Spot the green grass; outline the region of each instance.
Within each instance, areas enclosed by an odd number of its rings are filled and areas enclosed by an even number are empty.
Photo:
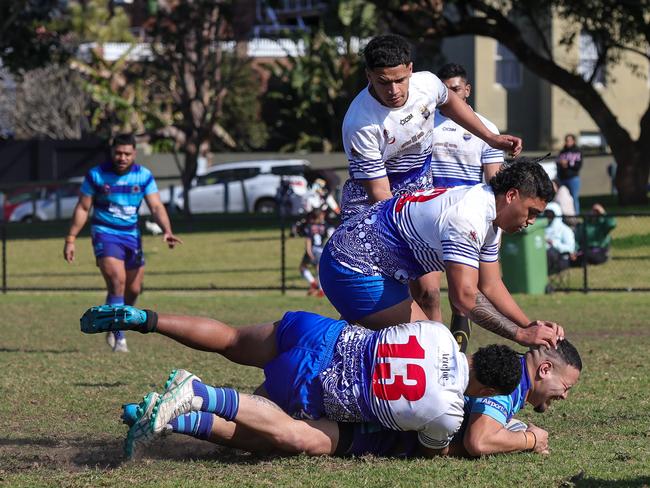
[[[647,363],[650,305],[647,294],[558,294],[537,297],[517,296],[518,301],[532,317],[559,320],[582,353],[585,368],[581,379],[566,401],[557,403],[542,416],[525,409],[520,418],[533,421],[550,432],[551,456],[520,454],[495,456],[475,461],[454,459],[418,460],[305,458],[261,458],[176,435],[155,444],[149,454],[133,462],[124,462],[120,449],[127,429],[119,422],[120,404],[137,400],[150,389],[160,389],[170,369],[186,367],[210,382],[251,392],[263,379],[260,371],[231,364],[216,355],[190,350],[161,336],[129,333],[129,355],[110,354],[101,336],[83,336],[78,329],[78,318],[85,308],[102,301],[103,293],[78,293],[12,293],[1,297],[0,387],[0,413],[3,423],[0,447],[0,485],[13,486],[195,486],[201,484],[231,486],[422,486],[567,486],[642,486],[650,484],[650,431]],[[187,293],[147,292],[139,304],[162,311],[208,315],[238,325],[274,320],[290,309],[307,309],[334,316],[334,311],[326,300],[306,297],[301,293]],[[477,329],[472,340],[472,349],[497,339],[492,334]]]

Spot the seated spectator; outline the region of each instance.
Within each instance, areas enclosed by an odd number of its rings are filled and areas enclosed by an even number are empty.
[[[563,219],[566,224],[573,228],[577,225],[577,221],[574,217],[576,214],[575,206],[573,198],[568,188],[564,185],[562,185],[559,179],[555,177],[552,181],[555,192],[555,196],[552,201],[558,204],[562,212]]]
[[[588,264],[601,264],[605,262],[609,259],[609,252],[611,245],[612,238],[610,234],[612,230],[616,227],[616,221],[614,217],[606,215],[606,211],[601,204],[595,203],[592,207],[590,214],[586,215],[583,223],[579,224],[576,228],[575,234],[578,245],[578,250],[574,258],[571,263],[572,266],[582,266],[585,259]]]
[[[562,213],[559,204],[551,201],[547,206],[544,215],[548,221],[548,225],[545,230],[545,234],[547,253],[548,275],[556,274],[566,269],[570,266],[571,256],[576,251],[575,237],[573,230],[562,221]]]

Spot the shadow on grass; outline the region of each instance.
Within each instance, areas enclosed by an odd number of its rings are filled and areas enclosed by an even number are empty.
[[[171,271],[145,271],[145,276],[160,276],[206,274],[213,274],[217,273],[230,274],[253,273],[264,272],[279,272],[280,268],[278,265],[274,267],[256,268],[247,269],[243,268],[236,269],[232,268],[198,269],[195,270],[187,269]],[[73,271],[69,272],[48,272],[46,277],[62,277],[99,276],[99,271],[85,272],[78,272]],[[29,272],[25,273],[15,272],[10,272],[8,275],[9,278],[16,277],[43,277],[43,272]]]

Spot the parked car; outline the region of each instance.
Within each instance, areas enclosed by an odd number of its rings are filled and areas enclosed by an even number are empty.
[[[303,175],[310,162],[304,160],[267,160],[227,163],[212,167],[194,179],[190,191],[190,209],[192,213],[247,212],[255,212],[270,213],[275,212],[278,204],[276,197],[283,181],[289,186],[293,195],[303,196],[307,190],[307,181]],[[184,209],[183,190],[174,192],[174,204],[180,210]],[[300,213],[299,204],[302,199],[292,199],[290,213]]]
[[[75,177],[60,185],[47,185],[39,187],[24,188],[6,197],[4,210],[6,220],[10,222],[30,222],[36,220],[53,220],[57,218],[57,197],[60,203],[60,218],[67,219],[71,217],[79,196],[79,191],[84,177]]]

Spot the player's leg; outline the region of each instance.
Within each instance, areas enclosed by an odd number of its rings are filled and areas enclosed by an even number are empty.
[[[218,353],[230,360],[241,364],[262,367],[277,355],[277,349],[274,322],[237,328],[232,327],[222,322],[204,317],[164,314],[159,314],[150,310],[142,310],[129,306],[115,307],[101,306],[88,309],[81,318],[81,330],[85,333],[94,333],[118,330],[133,330],[143,333],[156,332],[171,338],[189,347],[199,350]]]
[[[364,327],[375,330],[404,323],[422,320],[428,320],[427,315],[423,312],[419,306],[412,298],[408,298],[394,305],[356,320],[356,322]]]
[[[126,273],[124,303],[127,305],[135,305],[136,301],[142,290],[142,286],[144,275],[144,266],[139,266],[135,268],[128,268],[127,266]]]
[[[442,322],[442,316],[440,304],[440,289],[442,272],[431,272],[420,277],[419,279],[409,282],[410,294],[430,320]]]
[[[124,300],[126,277],[126,272],[123,258],[118,250],[108,244],[104,249],[105,252],[117,251],[111,253],[114,255],[106,255],[97,258],[97,264],[105,281],[107,289],[106,305],[119,306],[124,305]],[[114,352],[128,352],[124,331],[114,331],[107,334],[107,342]]]
[[[300,264],[299,269],[301,276],[309,283],[308,295],[313,295],[317,293],[318,289],[318,285],[314,276],[309,269],[310,260],[307,254],[305,253],[302,259]]]

